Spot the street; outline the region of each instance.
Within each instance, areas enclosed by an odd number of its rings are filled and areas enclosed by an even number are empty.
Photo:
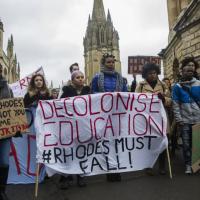
[[[144,171],[125,173],[122,174],[122,181],[113,183],[106,182],[106,176],[102,175],[90,177],[87,178],[88,187],[82,188],[77,187],[75,179],[73,185],[67,190],[60,190],[58,187],[59,175],[54,176],[49,179],[45,180],[45,182],[39,185],[38,200],[107,200],[111,200],[109,199],[118,200],[187,200],[199,200],[200,196],[200,189],[199,185],[200,181],[200,173],[189,175],[184,175],[184,168],[181,149],[178,149],[175,156],[172,160],[173,179],[171,180],[168,175],[159,175],[156,165],[154,171],[156,175],[150,176],[146,175]],[[34,184],[29,185],[9,185],[7,190],[10,200],[30,200],[34,199]]]

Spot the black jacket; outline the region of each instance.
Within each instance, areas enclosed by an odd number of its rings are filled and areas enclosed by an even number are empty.
[[[70,97],[78,96],[81,95],[85,95],[90,94],[90,87],[88,86],[83,86],[83,87],[80,94],[78,94],[75,88],[71,85],[67,86],[65,86],[62,88],[63,92],[61,96],[61,98]]]
[[[27,108],[33,106],[37,106],[39,100],[47,100],[52,99],[49,94],[43,95],[42,95],[39,93],[35,94],[37,95],[29,96],[31,95],[27,92],[25,96],[24,97],[24,107]]]

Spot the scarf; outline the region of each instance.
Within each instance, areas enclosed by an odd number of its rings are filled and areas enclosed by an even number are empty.
[[[119,73],[114,70],[110,70],[104,66],[102,68],[101,66],[101,71],[98,78],[98,82],[99,92],[105,92],[104,83],[104,78],[105,74],[109,75],[116,76],[116,86],[115,91],[119,92],[122,91],[123,91],[123,78]]]

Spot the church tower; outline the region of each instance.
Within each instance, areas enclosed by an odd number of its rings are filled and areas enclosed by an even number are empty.
[[[103,2],[103,0],[94,0],[93,10],[91,18],[89,14],[87,29],[85,36],[83,40],[84,49],[85,69],[85,71],[86,81],[88,85],[91,81],[94,75],[100,71],[100,62],[103,54],[107,53],[112,54],[114,55],[116,60],[115,67],[116,71],[121,72],[120,52],[119,49],[119,37],[118,32],[115,30],[111,17],[109,9],[106,17]]]
[[[18,62],[17,61],[17,57],[15,53],[14,52],[14,42],[12,34],[11,36],[8,40],[7,48],[7,52],[4,52],[3,47],[3,37],[4,27],[2,22],[0,19],[0,63],[3,67],[3,75],[8,81],[10,83],[16,82],[20,77],[20,67]]]

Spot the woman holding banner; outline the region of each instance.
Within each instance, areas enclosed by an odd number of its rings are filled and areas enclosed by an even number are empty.
[[[49,89],[47,88],[45,80],[43,75],[39,74],[36,74],[31,78],[30,83],[28,87],[28,91],[24,97],[24,104],[25,108],[36,107],[37,107],[38,101],[41,100],[46,100],[51,99]]]
[[[143,77],[144,81],[140,82],[136,89],[136,92],[139,93],[152,93],[157,94],[159,99],[161,99],[165,107],[171,107],[171,103],[170,92],[168,88],[165,84],[166,83],[161,82],[158,77],[158,74],[160,74],[160,69],[157,65],[152,63],[148,63],[143,66],[142,73],[142,79]],[[164,152],[160,154],[159,159],[159,173],[163,175],[166,174],[165,166],[166,152],[165,150]],[[153,171],[150,169],[148,169],[147,172],[149,175],[153,175]],[[167,133],[169,133],[169,130],[167,130]]]
[[[0,200],[8,200],[8,198],[5,192],[6,188],[7,181],[8,177],[9,167],[9,162],[10,144],[10,138],[5,138],[7,139],[0,139]],[[0,65],[0,100],[9,98],[13,98],[13,94],[7,83],[6,79],[2,76],[3,72],[3,68],[1,64]]]
[[[62,92],[61,98],[71,97],[83,95],[86,95],[90,93],[90,87],[88,86],[84,86],[84,84],[85,80],[84,75],[81,71],[77,70],[71,74],[71,84],[62,88],[63,94]],[[68,189],[69,186],[73,180],[73,179],[72,175],[70,175],[66,177],[65,176],[61,176],[60,181],[60,189]],[[85,179],[83,176],[77,175],[77,185],[80,187],[85,187],[86,185]]]
[[[115,71],[115,56],[108,54],[104,54],[101,60],[101,72],[94,77],[92,81],[92,93],[114,92],[127,92],[127,87],[125,82],[124,81],[123,77],[119,73]],[[120,181],[121,181],[121,175],[118,173],[115,173],[111,174],[107,174],[107,181],[111,182]]]

